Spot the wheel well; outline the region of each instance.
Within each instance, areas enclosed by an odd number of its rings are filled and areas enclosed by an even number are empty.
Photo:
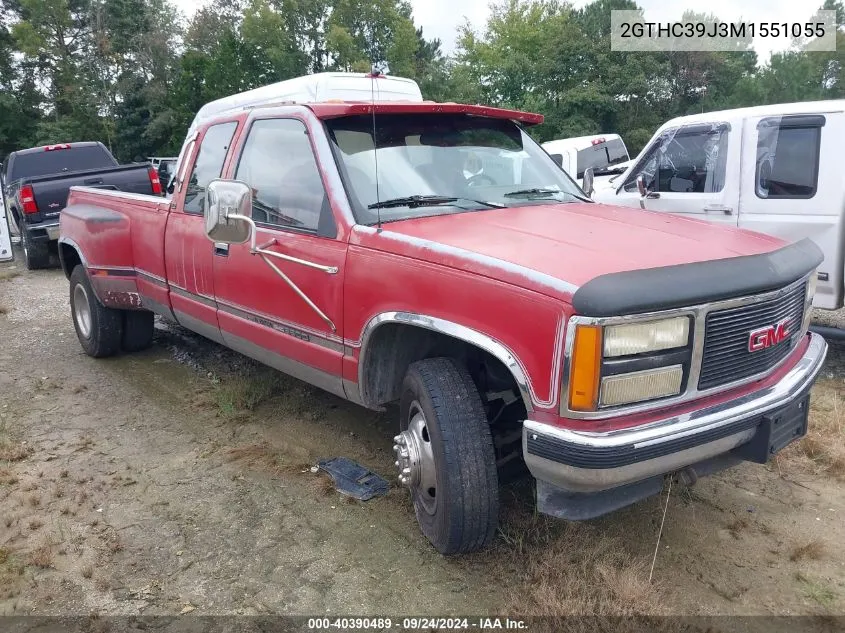
[[[364,365],[359,386],[363,402],[370,406],[380,406],[400,399],[402,383],[410,363],[429,358],[446,357],[454,359],[467,368],[478,391],[491,429],[501,482],[522,476],[526,472],[521,450],[522,423],[527,417],[527,406],[515,377],[503,362],[487,351],[473,344],[436,331],[401,323],[387,323],[378,327],[370,336],[362,361]]]
[[[521,394],[514,376],[502,362],[487,351],[467,342],[439,332],[406,324],[388,323],[378,327],[370,337],[362,360],[365,364],[360,387],[365,403],[380,406],[399,399],[402,382],[410,364],[419,360],[438,357],[449,357],[457,360],[467,367],[480,393],[512,391],[521,399]]]
[[[74,247],[65,243],[59,243],[59,256],[62,269],[66,277],[69,279],[71,274],[76,266],[82,264],[82,261],[80,255]]]

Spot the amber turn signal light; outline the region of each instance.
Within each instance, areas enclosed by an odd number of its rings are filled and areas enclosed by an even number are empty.
[[[575,336],[571,364],[569,392],[570,409],[574,411],[595,411],[597,406],[602,347],[602,331],[600,326],[577,325]]]

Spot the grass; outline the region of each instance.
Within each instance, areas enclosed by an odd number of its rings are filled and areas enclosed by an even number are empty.
[[[661,585],[649,582],[650,561],[631,554],[621,539],[606,535],[597,525],[564,522],[536,513],[525,500],[510,499],[509,506],[502,515],[508,519],[501,526],[496,542],[490,550],[476,556],[489,558],[488,562],[496,569],[495,577],[518,577],[516,586],[509,588],[509,599],[505,601],[501,610],[503,615],[518,616],[540,616],[585,615],[616,616],[661,615],[666,611]],[[589,630],[591,623],[584,621],[585,630]]]
[[[244,376],[234,376],[217,385],[213,393],[213,401],[219,416],[232,419],[241,418],[253,411],[262,403],[266,401],[276,394],[280,385],[280,377],[277,372],[261,368],[250,375]]]
[[[19,480],[16,474],[9,470],[8,469],[0,468],[0,485],[12,485],[17,484]]]
[[[803,594],[809,599],[826,608],[832,607],[836,601],[837,595],[835,591],[830,587],[817,580],[812,579],[800,573],[795,576],[802,587]]]
[[[42,568],[48,568],[52,566],[53,560],[53,554],[52,547],[46,543],[41,545],[31,552],[30,553],[27,559],[27,565]]]
[[[0,270],[0,281],[8,281],[17,277],[21,275],[20,271],[7,269],[5,270]]]
[[[23,460],[33,452],[31,448],[19,443],[13,441],[7,437],[4,438],[0,433],[0,462],[14,462]]]
[[[20,588],[24,582],[23,575],[26,567],[18,561],[9,550],[0,548],[0,600],[12,598],[19,594]]]
[[[842,380],[821,378],[812,391],[808,434],[799,442],[789,446],[776,458],[778,466],[788,465],[816,474],[824,474],[845,482],[845,405],[842,398],[845,385]]]

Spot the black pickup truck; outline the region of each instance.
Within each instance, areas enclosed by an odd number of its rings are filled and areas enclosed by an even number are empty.
[[[11,234],[20,236],[27,268],[34,269],[49,267],[51,251],[55,250],[59,231],[59,214],[66,205],[70,187],[83,186],[117,190],[130,193],[162,195],[162,187],[156,170],[146,163],[120,165],[104,145],[97,142],[79,142],[45,146],[21,150],[9,154],[2,168],[2,186]]]

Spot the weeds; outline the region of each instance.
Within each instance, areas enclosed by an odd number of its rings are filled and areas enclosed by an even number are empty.
[[[9,269],[4,270],[0,270],[0,281],[8,281],[17,277],[21,275],[20,271]]]
[[[217,386],[214,393],[214,403],[219,415],[226,418],[241,418],[253,411],[262,403],[278,392],[281,383],[279,373],[268,369],[262,369],[246,376],[235,376]]]
[[[845,482],[845,409],[841,400],[841,392],[845,385],[840,381],[829,379],[820,379],[814,387],[810,401],[810,417],[808,433],[803,440],[788,447],[776,458],[779,466],[788,464],[817,473],[824,473]]]
[[[735,517],[726,527],[731,534],[734,538],[739,539],[740,533],[749,527],[749,523],[747,519],[743,517]]]
[[[8,550],[0,548],[0,599],[7,599],[15,597],[19,593],[19,589],[23,582],[23,576],[25,569],[24,565],[17,561]]]
[[[40,546],[31,552],[28,557],[27,562],[28,565],[40,568],[48,568],[52,566],[53,558],[53,554],[51,546],[45,543]]]
[[[790,560],[794,562],[806,559],[807,560],[819,560],[823,557],[824,551],[824,545],[821,541],[815,540],[800,546],[796,546],[792,551],[790,555]]]
[[[0,438],[0,462],[15,462],[20,461],[28,457],[33,451],[31,448],[19,443],[13,442],[7,438]]]
[[[625,616],[663,613],[664,609],[659,585],[649,583],[649,560],[636,557],[626,551],[623,541],[602,534],[594,527],[579,523],[566,523],[538,514],[523,504],[521,508],[508,509],[508,521],[500,528],[498,544],[489,552],[495,566],[507,566],[521,575],[518,589],[504,605],[503,614],[545,616],[577,615],[581,614]]]
[[[0,468],[0,485],[12,485],[17,484],[19,480],[17,476],[11,471],[7,469]]]
[[[817,580],[814,580],[800,573],[796,577],[802,587],[803,594],[808,598],[812,600],[821,606],[829,609],[835,602],[837,595],[832,588],[824,584]]]

